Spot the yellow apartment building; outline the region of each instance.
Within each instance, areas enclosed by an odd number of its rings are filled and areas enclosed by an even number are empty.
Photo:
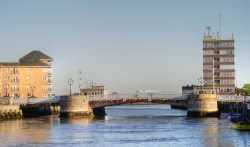
[[[45,54],[40,51],[36,50],[32,51],[26,55],[19,59],[19,62],[0,62],[0,97],[5,97],[5,96],[9,97],[18,98],[26,98],[30,97],[45,98],[50,97],[52,96],[51,73],[51,64],[53,60],[52,58]]]

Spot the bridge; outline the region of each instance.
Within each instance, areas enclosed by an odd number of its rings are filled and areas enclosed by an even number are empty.
[[[87,114],[92,112],[96,115],[105,115],[105,107],[126,104],[139,103],[143,102],[144,103],[171,104],[171,108],[182,109],[188,109],[188,111],[195,111],[194,115],[204,115],[199,112],[209,111],[211,110],[221,112],[229,112],[229,103],[248,101],[250,102],[250,96],[219,95],[210,99],[210,97],[204,97],[200,95],[189,96],[185,95],[177,94],[156,94],[134,93],[127,94],[115,94],[101,95],[75,96],[77,95],[69,96],[59,96],[48,98],[22,98],[16,99],[5,97],[0,99],[0,119],[7,116],[11,114],[11,116],[21,115],[20,108],[25,116],[27,114],[35,116],[44,115],[52,113],[64,113],[87,112]]]
[[[156,94],[136,93],[130,93],[128,94],[116,94],[96,95],[88,95],[87,98],[89,102],[93,107],[93,108],[97,107],[101,107],[131,103],[142,102],[163,103],[168,103],[171,101],[183,101],[187,100],[187,95],[177,94]],[[13,99],[13,104],[21,105],[34,104],[48,104],[59,103],[61,98],[60,96],[55,96],[57,97],[45,98],[25,98]],[[250,101],[250,96],[245,96],[225,95],[217,95],[217,100],[220,102],[243,102],[244,100],[249,101]],[[9,100],[5,99],[7,100],[2,100],[0,103],[8,103],[7,101]]]

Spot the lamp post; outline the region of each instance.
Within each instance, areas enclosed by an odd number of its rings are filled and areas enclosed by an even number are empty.
[[[75,81],[70,78],[68,81],[68,83],[70,87],[70,97],[71,95],[71,86],[72,86],[74,82]]]
[[[9,96],[8,95],[8,84],[2,86],[6,87],[5,88],[5,97]]]
[[[36,87],[33,85],[31,87],[32,93],[31,97],[34,97],[34,91]]]

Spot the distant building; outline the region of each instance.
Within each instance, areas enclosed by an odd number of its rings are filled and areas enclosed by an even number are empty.
[[[217,38],[217,39],[210,36],[210,28],[208,28],[208,32],[209,33],[204,36],[203,45],[203,78],[205,82],[205,86],[212,89],[213,88],[217,93],[222,94],[234,94],[235,92],[235,63],[234,56],[235,58],[234,51],[234,39],[229,39],[225,40],[220,38],[219,34]]]
[[[182,86],[182,93],[183,95],[198,94],[202,94],[200,93],[207,94],[211,94],[213,91],[213,89],[209,87],[203,86],[192,85],[188,85],[186,86]]]
[[[105,86],[95,86],[93,85],[89,88],[79,90],[81,91],[81,94],[86,95],[98,95],[107,94],[107,92],[105,88]]]
[[[157,90],[137,90],[136,93],[140,93],[151,94],[156,94],[161,92]]]
[[[194,89],[198,87],[199,87],[201,86],[192,85],[188,85],[186,86],[182,86],[182,94],[186,95],[193,94]]]
[[[18,98],[36,97],[41,98],[45,98],[50,97],[52,96],[51,75],[51,63],[53,60],[52,58],[45,54],[40,51],[34,51],[31,52],[23,57],[19,59],[19,62],[0,62],[0,97],[9,96],[9,97]]]

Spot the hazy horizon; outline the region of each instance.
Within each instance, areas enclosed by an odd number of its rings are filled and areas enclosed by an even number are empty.
[[[78,1],[56,0],[32,1],[25,0],[23,1],[0,1],[0,34],[1,62],[16,62],[20,58],[33,50],[39,50],[50,56],[54,59],[52,76],[53,92],[58,95],[69,93],[69,86],[67,82],[70,77],[75,80],[73,92],[78,92],[78,86],[79,70],[82,70],[83,87],[86,87],[86,83],[94,82],[97,85],[105,85],[109,92],[127,93],[142,89],[151,90],[158,90],[164,93],[181,93],[181,86],[189,84],[198,84],[198,78],[202,76],[202,46],[203,36],[206,31],[206,26],[212,26],[212,35],[215,36],[219,28],[219,14],[222,13],[222,38],[229,39],[234,33],[237,86],[241,87],[246,83],[250,83],[249,68],[250,59],[249,56],[250,30],[249,9],[250,1],[231,1],[223,0],[199,1],[195,0],[185,1],[178,0],[174,1],[164,1],[160,0],[156,1],[142,0],[134,1],[130,0],[126,1],[117,1],[113,0],[101,1],[96,0],[90,1]]]

